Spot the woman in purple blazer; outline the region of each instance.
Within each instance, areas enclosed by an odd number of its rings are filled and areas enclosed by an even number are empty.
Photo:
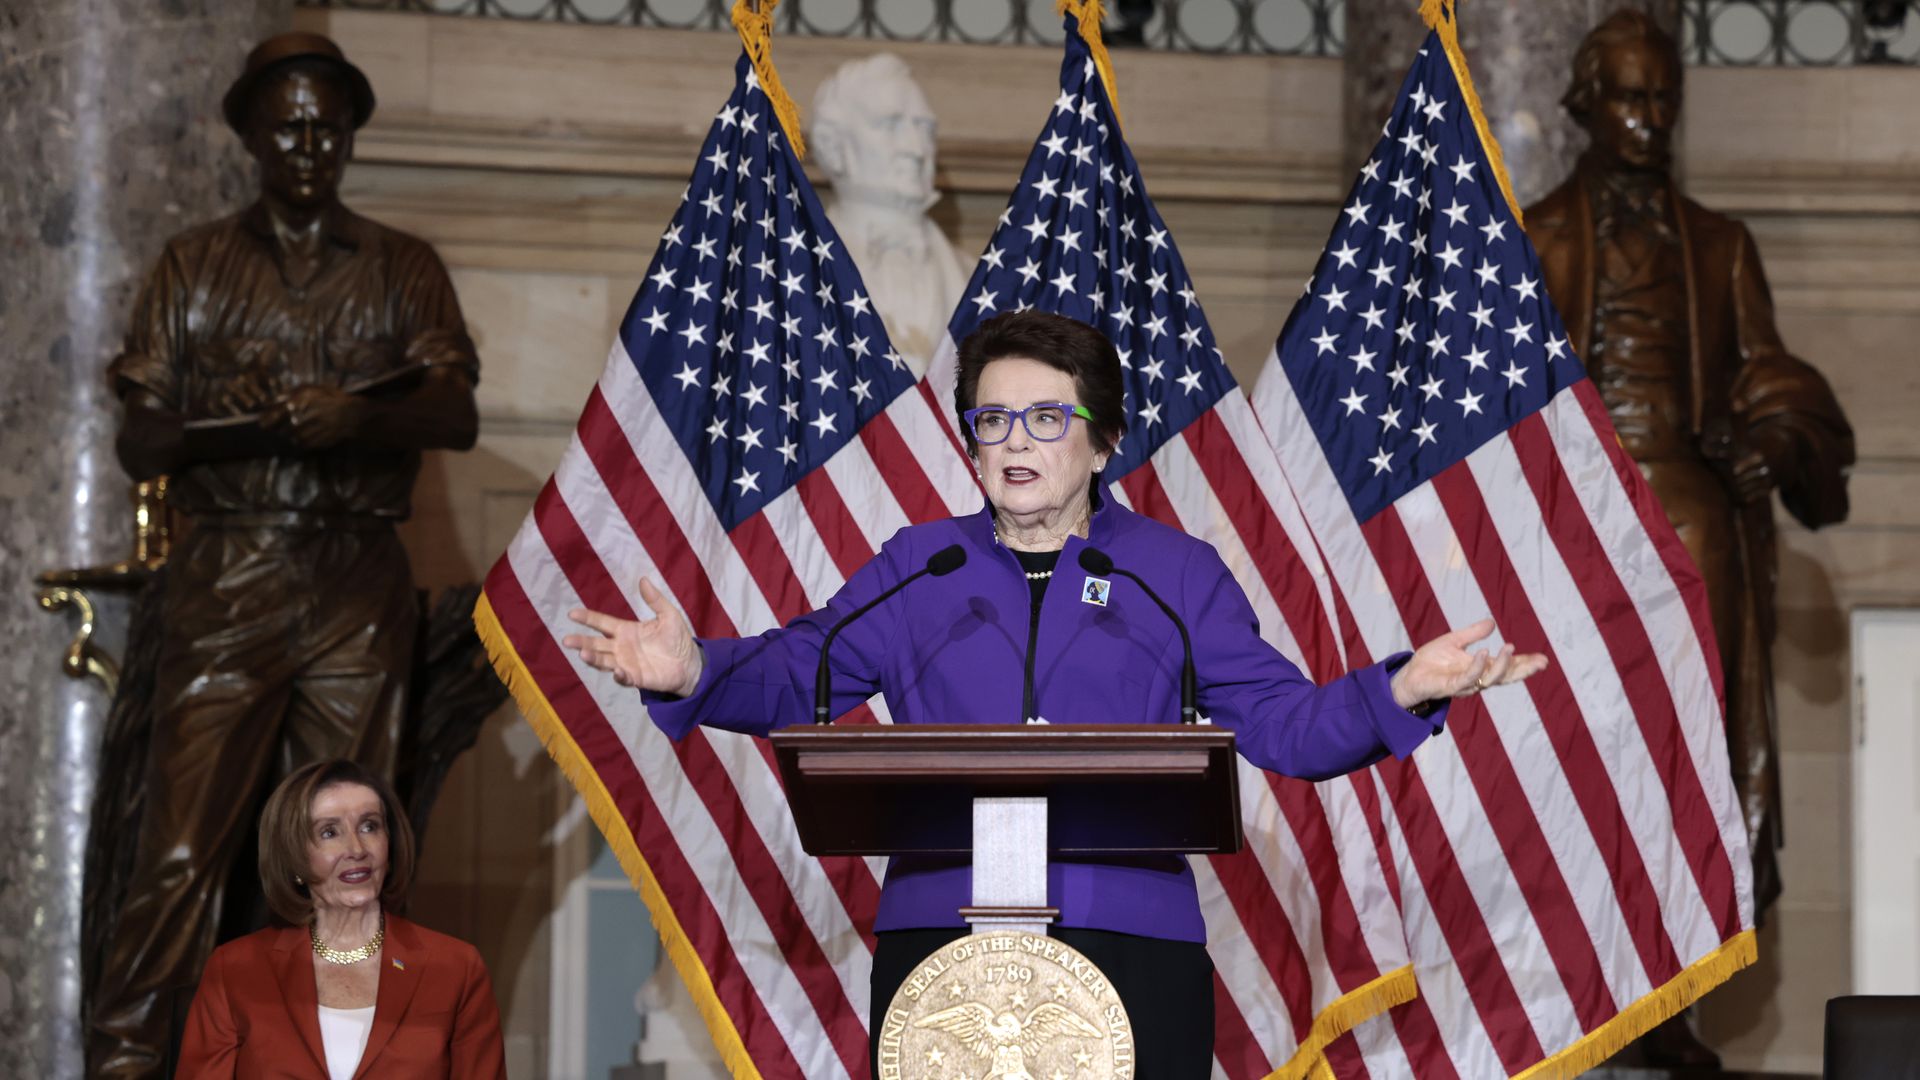
[[[1190,627],[1201,714],[1235,732],[1239,752],[1258,767],[1318,780],[1409,753],[1444,724],[1446,700],[1523,679],[1545,667],[1545,657],[1470,649],[1493,630],[1487,620],[1317,687],[1261,637],[1249,602],[1212,546],[1102,499],[1100,474],[1125,428],[1121,365],[1113,345],[1095,329],[1062,316],[1022,311],[987,320],[960,347],[956,405],[988,502],[977,514],[902,529],[820,610],[753,638],[695,640],[684,619],[647,580],[639,590],[657,617],[634,622],[579,609],[571,617],[595,632],[565,639],[588,663],[639,689],[655,723],[676,739],[701,724],[758,735],[812,719],[812,690],[822,639],[832,625],[957,543],[967,556],[958,570],[922,579],[843,630],[831,650],[834,716],[881,692],[895,722],[1125,722],[1178,717],[1183,649],[1174,625],[1130,580],[1085,572],[1079,557],[1089,546],[1144,579]],[[1049,904],[1061,910],[1055,933],[1107,972],[1135,1022],[1139,1076],[1181,1078],[1211,1075],[1213,971],[1193,877],[1183,857],[1162,856],[1113,862],[1063,861],[1049,866]],[[881,893],[871,1001],[881,1011],[918,960],[966,930],[956,910],[970,902],[970,866],[964,859],[894,858]]]

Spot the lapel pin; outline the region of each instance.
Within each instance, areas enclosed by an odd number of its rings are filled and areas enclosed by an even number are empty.
[[[1081,599],[1083,603],[1105,607],[1107,606],[1111,587],[1110,580],[1089,576],[1084,581],[1081,593]]]

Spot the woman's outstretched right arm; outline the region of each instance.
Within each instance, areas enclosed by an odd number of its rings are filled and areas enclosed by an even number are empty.
[[[627,620],[580,607],[569,612],[569,619],[596,632],[565,635],[563,645],[578,652],[583,662],[599,670],[610,672],[621,685],[661,694],[683,697],[691,694],[701,680],[704,656],[684,617],[648,579],[643,577],[638,585],[641,598],[655,614],[650,618]]]
[[[823,608],[795,618],[785,626],[751,637],[694,638],[688,623],[669,598],[645,578],[639,583],[640,598],[654,615],[632,620],[579,608],[569,613],[571,619],[594,632],[567,635],[562,642],[587,664],[642,692],[651,719],[672,738],[679,739],[701,724],[756,735],[812,719],[812,689],[823,637],[840,617],[874,597],[902,575],[891,543],[852,576]],[[841,638],[832,653],[832,716],[853,708],[879,690],[880,660],[892,645],[890,613],[874,613]]]

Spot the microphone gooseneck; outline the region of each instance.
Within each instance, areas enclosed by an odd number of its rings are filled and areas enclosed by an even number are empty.
[[[816,724],[831,723],[831,676],[829,664],[829,651],[833,642],[844,628],[915,581],[926,576],[945,576],[962,567],[967,561],[967,552],[960,544],[953,544],[933,554],[922,568],[908,575],[873,599],[840,619],[830,629],[822,641],[816,675],[814,702],[814,719]]]
[[[1181,617],[1137,574],[1115,565],[1111,557],[1099,549],[1089,546],[1081,550],[1078,560],[1082,568],[1098,576],[1120,575],[1134,582],[1163,611],[1179,632],[1183,649],[1183,663],[1181,677],[1181,722],[1187,724],[1198,723],[1196,700],[1196,677],[1189,631]]]

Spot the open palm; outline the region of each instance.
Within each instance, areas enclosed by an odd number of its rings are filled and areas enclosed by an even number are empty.
[[[1469,647],[1487,638],[1495,629],[1492,619],[1484,619],[1469,626],[1443,634],[1419,647],[1391,679],[1395,701],[1406,709],[1428,701],[1471,695],[1495,687],[1519,682],[1545,669],[1549,662],[1544,654],[1517,654],[1509,643],[1494,654]]]
[[[690,694],[699,682],[704,659],[684,617],[647,578],[639,581],[640,598],[656,614],[651,618],[628,620],[578,607],[569,612],[569,619],[598,633],[566,635],[563,640],[564,647],[576,650],[584,662],[599,670],[611,672],[620,684],[650,691],[681,695]]]

